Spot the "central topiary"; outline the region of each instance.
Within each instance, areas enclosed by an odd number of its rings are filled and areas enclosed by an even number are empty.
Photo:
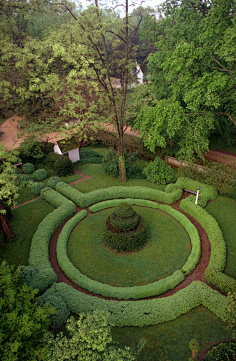
[[[128,203],[122,202],[116,206],[114,211],[107,219],[106,224],[106,228],[104,240],[107,245],[114,249],[118,252],[127,252],[136,251],[142,247],[146,242],[146,225],[144,220]]]

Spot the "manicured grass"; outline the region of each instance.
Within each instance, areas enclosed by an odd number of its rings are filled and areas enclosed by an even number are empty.
[[[33,199],[37,197],[38,196],[33,195],[30,190],[30,188],[26,187],[22,188],[20,188],[18,192],[19,196],[16,201],[17,201],[17,205],[18,205]]]
[[[73,186],[76,187],[75,188],[84,193],[90,192],[96,189],[109,187],[114,186],[141,186],[148,187],[156,189],[164,190],[165,186],[157,184],[152,183],[145,179],[129,179],[127,182],[123,183],[117,178],[113,178],[105,173],[104,169],[102,164],[86,164],[79,167],[80,171],[92,177],[92,178]]]
[[[231,199],[224,197],[219,197],[214,201],[210,202],[207,206],[206,209],[217,221],[223,233],[224,238],[226,242],[227,250],[227,259],[226,266],[224,272],[231,277],[236,278],[236,200]]]
[[[116,327],[112,327],[112,332],[113,340],[119,342],[122,347],[126,345],[134,347],[142,337],[146,339],[147,343],[138,358],[138,361],[187,361],[191,356],[191,351],[189,348],[189,343],[194,337],[198,341],[200,348],[199,355],[217,343],[231,340],[230,335],[225,325],[211,312],[207,308],[200,306],[188,313],[172,321],[157,325],[140,328],[138,327],[124,327],[120,328]]]
[[[189,236],[183,227],[174,218],[159,210],[142,207],[134,206],[134,210],[144,218],[147,224],[148,238],[147,244],[140,251],[129,254],[116,254],[116,252],[102,243],[103,238],[102,235],[105,229],[105,223],[108,216],[113,212],[114,208],[107,209],[94,214],[91,214],[80,222],[73,230],[68,243],[68,254],[73,264],[84,274],[93,279],[103,283],[107,283],[113,286],[124,287],[148,284],[170,275],[176,270],[180,269],[185,263],[190,253],[191,246]]]
[[[11,242],[7,245],[2,244],[4,240],[2,230],[0,232],[0,260],[6,259],[9,264],[18,267],[18,265],[28,265],[28,260],[31,243],[31,240],[39,224],[54,208],[51,204],[42,199],[38,199],[33,202],[20,207],[12,211],[14,217],[11,223],[11,225],[16,235],[17,239]]]

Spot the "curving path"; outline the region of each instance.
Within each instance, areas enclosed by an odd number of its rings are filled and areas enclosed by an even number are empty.
[[[197,229],[200,237],[201,243],[201,256],[198,264],[194,271],[189,275],[185,279],[185,280],[178,285],[172,290],[168,291],[162,295],[146,298],[144,299],[149,299],[165,297],[169,296],[184,288],[188,285],[194,281],[198,280],[203,282],[215,290],[216,288],[210,284],[206,282],[205,277],[205,270],[209,262],[210,256],[211,248],[206,231],[202,227],[194,218],[188,215],[180,209],[179,204],[182,199],[187,197],[190,195],[184,195],[176,204],[172,205],[172,207],[185,215],[194,225]],[[59,266],[57,261],[56,250],[57,240],[62,229],[66,221],[61,225],[60,225],[52,237],[50,241],[49,248],[49,259],[51,263],[52,267],[57,275],[58,279],[58,283],[63,282],[84,293],[101,298],[109,300],[113,300],[122,301],[122,300],[114,298],[106,298],[101,295],[95,294],[73,283],[64,273]],[[77,207],[77,212],[79,212],[82,208]],[[86,210],[88,211],[88,207]]]

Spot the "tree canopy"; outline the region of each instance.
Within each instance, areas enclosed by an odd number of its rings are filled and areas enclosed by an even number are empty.
[[[178,143],[178,157],[193,160],[195,155],[202,158],[202,152],[208,152],[210,131],[214,128],[215,120],[223,117],[236,126],[236,86],[235,82],[236,68],[235,58],[236,50],[236,31],[235,2],[231,0],[215,0],[211,1],[199,0],[189,1],[166,0],[162,8],[162,16],[156,23],[155,29],[156,45],[157,51],[149,56],[149,69],[151,73],[152,89],[157,96],[156,101],[144,106],[137,117],[135,126],[139,128],[145,143],[153,152],[156,146],[166,147],[166,139],[176,138]]]

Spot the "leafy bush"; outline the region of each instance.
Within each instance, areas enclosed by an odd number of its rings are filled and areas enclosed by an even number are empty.
[[[82,148],[80,151],[80,160],[74,163],[75,166],[80,165],[91,163],[95,163],[99,164],[102,163],[104,157],[95,151],[90,149]]]
[[[45,166],[49,169],[54,171],[54,165],[55,163],[61,156],[53,152],[49,152],[45,158],[44,161]]]
[[[61,182],[61,179],[59,177],[55,176],[54,177],[50,177],[47,183],[48,187],[55,189],[56,184],[59,182]]]
[[[65,176],[69,175],[74,174],[74,169],[72,161],[67,157],[66,156],[62,156],[57,160],[55,161],[54,165],[54,169],[55,173],[59,176]]]
[[[213,349],[209,351],[203,360],[206,361],[235,361],[236,353],[236,344],[234,343],[229,343],[231,342],[227,343],[222,343],[217,346],[213,347]]]
[[[53,328],[57,328],[63,325],[67,320],[69,316],[70,312],[66,304],[60,296],[53,295],[49,295],[47,296],[43,296],[42,295],[40,304],[44,305],[47,304],[55,309],[56,312],[50,316],[50,326]]]
[[[177,190],[178,188],[176,184],[170,183],[167,185],[166,184],[165,191],[165,192],[170,193],[171,193]]]
[[[38,294],[40,295],[44,292],[56,282],[57,282],[57,277],[55,273],[52,268],[47,267],[47,268],[42,267],[42,268],[37,269],[30,266],[20,266],[19,282],[24,283],[29,287],[30,287],[35,290],[38,290]]]
[[[39,142],[35,139],[31,140],[26,140],[20,144],[19,150],[20,154],[21,161],[24,163],[32,163],[36,165],[37,164],[43,163],[44,158],[49,152],[53,152],[54,143],[49,143]]]
[[[170,165],[166,164],[164,161],[157,157],[156,157],[154,161],[149,163],[143,170],[143,174],[145,174],[148,180],[152,182],[153,183],[157,183],[165,185],[166,184],[174,181],[174,174],[172,169]]]
[[[44,169],[39,169],[35,171],[34,170],[33,176],[37,182],[39,182],[47,178],[48,175],[46,170]]]
[[[22,169],[23,173],[28,174],[30,174],[34,172],[35,168],[35,166],[31,163],[25,163],[27,164],[23,164]]]
[[[33,177],[30,175],[26,174],[22,174],[19,176],[19,180],[20,186],[25,187],[30,183],[33,182]]]
[[[22,174],[20,170],[20,169],[15,166],[16,167],[12,167],[12,170],[11,170],[13,174],[19,175]]]
[[[44,183],[34,182],[31,186],[31,193],[36,196],[39,196],[42,189],[46,187]]]
[[[118,152],[113,150],[109,151],[108,151],[106,155],[103,159],[103,166],[106,174],[107,174],[118,179],[119,175]],[[132,178],[145,178],[145,175],[143,174],[141,169],[131,163],[138,159],[138,154],[136,153],[128,153],[124,152],[125,164],[127,179]]]

